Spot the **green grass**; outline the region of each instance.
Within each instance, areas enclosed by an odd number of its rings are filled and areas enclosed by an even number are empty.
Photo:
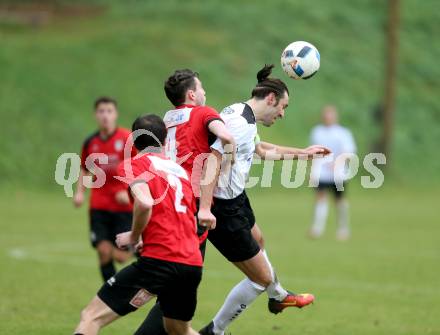
[[[439,194],[434,190],[420,190],[386,187],[380,190],[362,190],[353,183],[349,190],[352,211],[353,239],[346,243],[337,243],[334,238],[334,218],[330,219],[328,232],[322,240],[311,241],[304,237],[311,218],[313,192],[305,189],[275,192],[271,190],[256,189],[250,194],[257,216],[257,221],[265,234],[269,254],[285,286],[295,291],[309,291],[316,294],[318,300],[312,307],[301,310],[288,310],[278,316],[270,315],[266,309],[266,297],[262,296],[230,327],[233,334],[266,335],[270,334],[399,335],[440,334],[438,277],[440,230],[436,200]],[[0,334],[26,334],[43,335],[71,333],[78,319],[80,311],[100,286],[100,278],[96,264],[96,257],[88,242],[86,208],[76,211],[60,189],[57,193],[37,193],[25,191],[0,192],[1,231],[0,238]],[[223,301],[230,288],[242,278],[241,274],[221,257],[213,247],[209,245],[204,276],[199,294],[199,303],[194,322],[194,327],[199,328],[210,320]],[[145,308],[109,326],[102,334],[131,334],[148,310]]]
[[[162,91],[163,80],[176,68],[191,67],[199,71],[208,93],[208,103],[219,109],[234,102],[247,98],[256,80],[254,76],[263,63],[278,63],[281,51],[291,41],[303,39],[313,42],[320,49],[322,62],[319,74],[311,80],[302,82],[288,80],[292,100],[285,120],[273,127],[262,131],[263,137],[302,146],[307,144],[310,129],[318,120],[319,111],[323,104],[333,102],[341,109],[342,122],[353,129],[361,154],[370,151],[380,132],[379,125],[374,121],[373,109],[383,98],[385,1],[371,0],[322,0],[226,1],[214,0],[204,1],[188,0],[183,7],[179,0],[163,1],[117,1],[105,2],[109,10],[99,17],[59,19],[39,28],[0,23],[0,121],[2,132],[0,164],[1,184],[26,185],[49,188],[53,186],[53,171],[57,157],[64,152],[78,152],[84,138],[94,130],[91,106],[95,97],[102,94],[114,95],[120,101],[121,123],[127,127],[138,114],[150,112],[162,114],[170,107]],[[417,175],[417,181],[438,179],[437,144],[440,140],[439,113],[440,103],[436,96],[440,86],[437,54],[440,49],[439,30],[440,13],[437,0],[404,0],[402,5],[401,47],[399,57],[398,93],[392,167],[389,171],[395,178],[407,182],[409,175]],[[284,76],[278,66],[274,75]]]

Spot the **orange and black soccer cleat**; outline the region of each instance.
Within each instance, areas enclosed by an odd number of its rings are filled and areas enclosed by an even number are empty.
[[[268,308],[271,313],[276,314],[282,312],[285,308],[292,307],[302,308],[314,302],[315,298],[313,294],[304,293],[300,294],[294,294],[290,292],[289,293],[284,300],[280,301],[275,300],[277,299],[270,298],[268,304]]]

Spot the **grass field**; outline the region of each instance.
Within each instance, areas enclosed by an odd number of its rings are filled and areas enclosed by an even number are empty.
[[[353,185],[350,190],[354,233],[353,239],[345,244],[334,241],[334,220],[330,221],[329,231],[321,241],[310,241],[304,237],[312,212],[312,194],[310,190],[271,191],[254,190],[251,194],[259,223],[264,231],[269,252],[283,283],[292,290],[314,292],[318,299],[312,307],[302,310],[288,310],[276,317],[266,311],[266,297],[262,296],[231,328],[232,334],[255,335],[280,334],[370,335],[375,334],[393,335],[440,334],[439,307],[440,293],[438,288],[440,252],[440,227],[437,219],[438,209],[434,202],[438,192],[387,187],[382,190],[362,190]],[[80,310],[88,301],[100,285],[95,256],[87,241],[86,209],[74,210],[69,200],[64,197],[60,189],[59,193],[5,192],[0,193],[1,230],[0,239],[0,334],[26,335],[70,334],[78,320]],[[210,246],[194,324],[197,329],[208,322],[221,304],[226,293],[242,276]],[[102,334],[131,334],[147,311],[143,309],[109,327]]]

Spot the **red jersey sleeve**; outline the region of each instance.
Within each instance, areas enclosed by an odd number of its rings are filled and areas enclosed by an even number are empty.
[[[199,114],[204,127],[207,128],[208,128],[210,122],[214,121],[215,120],[219,120],[223,122],[218,112],[214,109],[212,107],[204,106],[202,110],[202,113]]]

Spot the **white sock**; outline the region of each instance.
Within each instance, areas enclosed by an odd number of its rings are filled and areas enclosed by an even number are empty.
[[[349,233],[349,205],[347,201],[343,199],[337,201],[337,212],[338,220],[337,218],[338,226],[338,231],[342,233]]]
[[[318,237],[322,235],[324,231],[327,219],[328,213],[328,203],[327,199],[322,199],[317,201],[315,207],[314,220],[311,229],[311,233],[314,237]]]
[[[281,301],[285,299],[288,294],[288,292],[281,286],[280,282],[279,282],[274,269],[268,257],[266,250],[262,250],[264,256],[271,269],[272,282],[266,289],[266,291],[270,299],[271,298],[278,300],[276,301]]]
[[[236,285],[231,291],[227,297],[223,305],[213,320],[214,324],[214,333],[217,335],[223,335],[224,332],[229,324],[241,314],[257,297],[265,291],[264,287],[253,282],[246,278]]]

